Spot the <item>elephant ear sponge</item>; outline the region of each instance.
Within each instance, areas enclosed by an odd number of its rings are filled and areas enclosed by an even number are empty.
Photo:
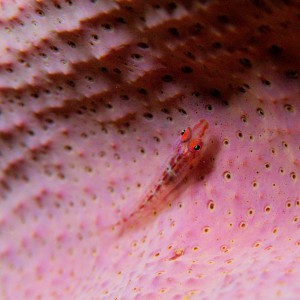
[[[299,3],[295,1],[173,1],[109,1],[102,0],[28,1],[0,1],[0,281],[0,298],[4,300],[162,299],[172,300],[203,299],[297,299],[300,292],[299,282],[300,232],[299,160],[300,156],[299,51]],[[176,154],[176,142],[182,130],[195,125],[204,118],[210,125],[205,135],[203,152],[200,161],[189,169],[177,185],[161,197],[157,194],[130,222],[122,222],[142,205],[146,194],[155,186],[159,186],[162,174],[173,171],[165,163]]]

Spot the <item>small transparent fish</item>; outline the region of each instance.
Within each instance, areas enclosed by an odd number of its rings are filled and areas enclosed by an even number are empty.
[[[114,227],[128,223],[134,223],[135,218],[138,216],[142,219],[142,212],[148,205],[158,199],[163,200],[173,190],[177,187],[188,174],[193,167],[197,165],[203,156],[204,143],[203,139],[209,126],[208,122],[202,119],[199,123],[195,124],[193,128],[188,127],[181,131],[179,138],[174,148],[174,151],[165,165],[161,174],[149,188],[136,209],[130,213],[127,217],[123,217]]]

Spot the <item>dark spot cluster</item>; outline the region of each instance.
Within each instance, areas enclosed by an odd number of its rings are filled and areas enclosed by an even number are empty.
[[[192,73],[193,72],[193,68],[189,67],[191,66],[186,65],[182,67],[181,70],[183,73],[188,74]]]
[[[252,63],[250,59],[248,58],[241,58],[239,61],[241,65],[247,68],[251,68],[252,67]]]
[[[297,180],[297,176],[296,172],[291,172],[290,175],[290,179],[291,177],[292,181],[296,181]]]
[[[148,49],[150,47],[148,43],[144,42],[140,42],[136,45],[140,48],[143,49]]]
[[[290,69],[286,71],[285,74],[287,78],[292,79],[297,79],[299,78],[299,74],[298,70],[292,69]]]
[[[203,32],[204,28],[204,25],[203,25],[198,22],[197,22],[195,23],[194,23],[190,25],[188,30],[190,35],[194,36],[198,36],[199,35]]]
[[[197,97],[197,98],[201,96],[201,93],[198,91],[194,91],[193,93],[192,91],[192,96]]]
[[[205,110],[210,112],[213,111],[213,106],[210,104],[206,104],[205,106]]]
[[[178,110],[181,115],[187,115],[187,113],[184,109],[179,107]]]
[[[248,119],[249,118],[245,115],[242,115],[240,118],[243,123],[247,123]]]
[[[224,177],[225,181],[231,181],[232,177],[232,176],[231,172],[227,171],[226,170],[223,174],[223,179]]]
[[[282,145],[286,150],[288,147],[288,143],[286,141],[282,141]]]
[[[148,120],[152,120],[153,118],[153,114],[149,112],[147,112],[143,114],[144,118]]]
[[[72,146],[68,145],[65,145],[64,148],[66,151],[72,151],[73,147],[72,149]]]
[[[260,107],[259,106],[256,110],[257,114],[260,116],[264,116],[265,115],[264,110]]]
[[[166,115],[166,119],[169,121],[172,121],[173,119],[173,117],[171,115],[171,111],[168,109],[164,107],[160,109],[160,112],[164,115]],[[143,113],[143,117],[148,120],[152,120],[154,118],[154,114],[153,113],[148,111]],[[177,109],[178,113],[182,116],[186,116],[188,115],[187,111],[183,108],[182,107],[178,107]]]
[[[161,111],[165,114],[170,114],[170,111],[166,108],[162,108]]]
[[[212,211],[215,210],[215,204],[213,200],[210,200],[207,205],[207,208]]]
[[[242,93],[246,93],[249,88],[250,90],[250,86],[247,84],[243,84],[243,86],[239,86],[237,89],[238,91]]]
[[[267,34],[271,32],[272,30],[270,26],[265,24],[263,24],[258,27],[258,31],[263,34]]]
[[[227,146],[229,145],[229,140],[228,139],[224,139],[223,142],[224,145]]]
[[[106,30],[111,30],[113,28],[112,24],[106,23],[102,24],[101,23],[102,28],[104,28]]]
[[[75,42],[71,41],[67,41],[67,44],[72,48],[76,48],[76,46],[77,46]]]
[[[213,43],[212,44],[212,48],[217,49],[221,49],[223,46],[221,42],[215,42]]]
[[[165,82],[172,82],[174,80],[172,75],[168,74],[166,74],[162,76],[162,81]]]
[[[271,84],[272,83],[268,80],[263,78],[261,80],[262,84],[264,84],[266,86],[270,86]]]
[[[283,51],[282,47],[279,46],[275,44],[274,44],[270,46],[268,50],[271,55],[275,57],[276,57],[280,56],[283,52]]]
[[[156,136],[153,137],[153,138],[156,143],[159,143],[160,142],[160,138]]]
[[[45,12],[41,9],[37,8],[35,11],[35,13],[42,17],[45,16]]]
[[[173,13],[177,8],[177,3],[175,2],[170,2],[166,4],[166,9],[169,13]]]
[[[295,111],[294,107],[290,104],[284,104],[284,110],[289,113],[294,113]]]
[[[243,134],[242,131],[237,131],[237,137],[239,138],[243,138]]]
[[[255,211],[253,210],[255,209],[251,208],[248,210],[248,215],[251,216],[253,216]]]
[[[143,58],[144,57],[140,54],[138,53],[134,53],[130,55],[132,56],[131,57],[136,60],[139,60]]]
[[[224,24],[228,24],[229,22],[229,17],[227,15],[221,14],[223,15],[218,15],[217,17],[218,21],[219,21]]]
[[[258,182],[257,181],[253,181],[252,183],[252,187],[255,188],[259,187],[258,186]]]
[[[142,87],[141,87],[137,89],[137,92],[140,94],[145,96],[148,95],[148,90],[146,88]]]
[[[209,91],[209,92],[212,97],[220,99],[222,96],[222,94],[220,90],[216,88],[211,88]],[[225,101],[224,100],[223,104],[227,105],[229,104]]]
[[[50,45],[49,47],[51,51],[52,50],[54,52],[59,52],[59,48],[58,47],[54,45]]]
[[[194,61],[196,60],[196,56],[190,51],[185,51],[184,54],[185,56]]]
[[[176,37],[179,37],[180,34],[177,28],[175,27],[170,27],[168,30],[168,32],[172,35]]]

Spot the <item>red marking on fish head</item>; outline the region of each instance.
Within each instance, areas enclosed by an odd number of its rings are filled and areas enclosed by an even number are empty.
[[[192,139],[204,137],[205,133],[209,126],[209,123],[205,120],[203,119],[193,127],[191,131],[192,133]]]

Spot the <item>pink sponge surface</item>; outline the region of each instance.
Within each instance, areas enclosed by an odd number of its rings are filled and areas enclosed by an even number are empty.
[[[32,1],[2,1],[0,6],[0,299],[7,300],[87,300],[159,299],[176,300],[279,299],[298,300],[300,292],[300,191],[299,184],[300,134],[299,71],[300,7],[298,1],[109,1],[101,0]],[[172,192],[148,206],[127,225],[113,226],[135,211],[166,168],[165,162],[176,153],[174,146],[182,129],[193,126],[202,119],[209,121],[202,160]]]

